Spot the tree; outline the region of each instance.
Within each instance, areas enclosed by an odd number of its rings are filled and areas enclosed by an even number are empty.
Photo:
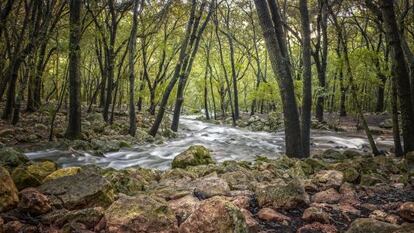
[[[69,56],[69,101],[70,99],[68,126],[66,132],[66,137],[70,139],[76,139],[80,137],[81,131],[81,104],[80,100],[81,82],[80,66],[81,58],[80,44],[82,29],[81,20],[82,0],[71,0],[69,4],[70,4],[70,23]]]
[[[269,57],[271,62],[273,71],[278,78],[277,79],[281,93],[285,126],[285,134],[286,154],[289,156],[300,157],[304,156],[303,150],[299,117],[292,77],[286,42],[281,16],[276,2],[274,1],[255,0],[255,3],[258,16]]]

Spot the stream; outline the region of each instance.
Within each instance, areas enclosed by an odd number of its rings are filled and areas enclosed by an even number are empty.
[[[283,131],[274,133],[262,132],[254,132],[247,129],[235,128],[230,126],[213,124],[200,121],[195,119],[195,116],[185,116],[180,119],[180,132],[178,137],[167,141],[160,145],[154,144],[137,145],[131,148],[123,149],[119,151],[107,153],[102,156],[94,156],[87,152],[75,153],[59,150],[52,149],[26,153],[26,156],[33,160],[46,159],[52,160],[64,167],[91,164],[118,169],[136,166],[147,168],[152,168],[164,170],[169,168],[174,157],[192,145],[198,144],[203,145],[211,150],[214,157],[219,163],[228,160],[241,160],[252,161],[259,155],[271,158],[276,158],[282,154],[284,150],[284,135]],[[311,150],[321,150],[330,148],[347,149],[355,149],[368,150],[368,141],[361,135],[353,135],[345,133],[339,133],[330,131],[312,130],[311,135]],[[392,138],[380,137],[375,139],[380,148],[389,147],[393,145]]]

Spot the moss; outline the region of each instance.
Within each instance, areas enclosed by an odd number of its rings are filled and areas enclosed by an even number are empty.
[[[189,148],[185,151],[175,157],[172,163],[172,168],[185,168],[189,166],[193,166],[210,164],[215,163],[215,162],[211,156],[210,153],[208,149],[202,146],[198,145],[194,145]]]
[[[0,149],[0,165],[8,167],[16,167],[24,164],[28,162],[29,160],[24,154],[12,148],[4,148]]]
[[[44,161],[46,162],[35,163],[27,167],[27,171],[38,179],[41,180],[42,180],[47,176],[55,171],[56,171],[57,167],[55,163],[50,161]]]
[[[21,190],[28,187],[36,187],[40,185],[41,183],[39,179],[38,179],[27,171],[27,170],[22,167],[17,167],[19,168],[14,169],[11,175],[14,182],[19,191],[20,190]]]
[[[45,182],[56,179],[61,177],[74,175],[78,174],[81,170],[81,168],[79,167],[69,167],[65,168],[59,169],[53,172],[44,178],[43,182]]]

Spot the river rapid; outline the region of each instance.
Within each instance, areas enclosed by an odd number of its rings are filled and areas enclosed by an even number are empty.
[[[274,133],[262,132],[254,132],[247,129],[235,128],[230,126],[213,124],[200,121],[195,119],[195,116],[185,116],[180,119],[180,129],[178,137],[167,141],[162,144],[153,144],[137,145],[131,148],[123,149],[119,151],[107,153],[102,156],[94,156],[87,152],[80,152],[76,153],[68,151],[57,150],[53,149],[26,153],[29,158],[34,160],[43,159],[47,159],[52,160],[64,167],[91,164],[95,164],[104,167],[111,167],[116,169],[120,169],[137,166],[164,170],[169,168],[174,157],[192,145],[198,144],[203,145],[211,150],[214,157],[219,163],[228,160],[241,160],[252,161],[259,155],[271,158],[276,158],[282,154],[284,150],[284,135],[283,131]],[[368,150],[368,142],[363,136],[327,131],[312,130],[311,135],[311,150],[321,150],[331,148]],[[392,138],[380,137],[375,139],[380,148],[389,147],[393,145]]]

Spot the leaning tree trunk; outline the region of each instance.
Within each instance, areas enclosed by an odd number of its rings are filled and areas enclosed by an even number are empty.
[[[272,1],[255,0],[255,4],[269,57],[271,62],[273,71],[276,75],[281,92],[285,126],[285,134],[286,154],[289,156],[300,157],[304,156],[303,152],[299,116],[290,66],[289,57],[287,51],[286,39],[284,38],[285,34],[282,27],[283,23],[276,2]]]
[[[389,0],[381,0],[381,10],[388,43],[391,49],[392,71],[395,75],[400,106],[402,122],[402,130],[404,145],[404,152],[414,151],[414,113],[412,108],[409,72],[408,69],[401,43],[400,35],[396,21],[393,3],[395,1]]]
[[[69,50],[69,96],[70,100],[69,107],[69,119],[68,126],[66,132],[66,137],[70,139],[78,139],[81,135],[81,98],[80,94],[81,88],[80,65],[81,59],[80,42],[82,30],[81,27],[81,10],[82,0],[70,0],[70,27]]]

